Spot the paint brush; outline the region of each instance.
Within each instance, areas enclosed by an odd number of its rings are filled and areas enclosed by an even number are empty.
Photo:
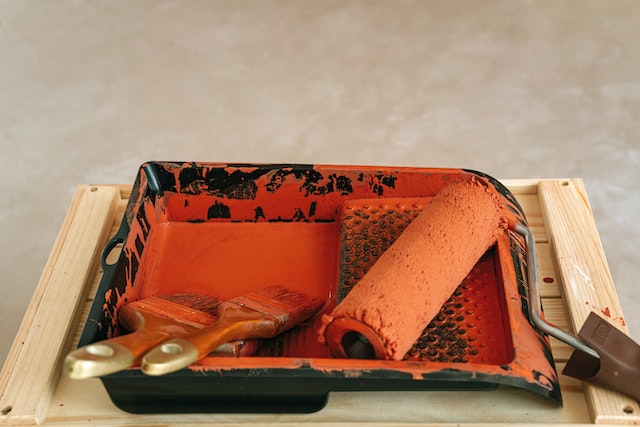
[[[323,305],[324,301],[301,293],[278,286],[270,286],[229,300],[221,303],[218,312],[219,318],[216,323],[179,338],[173,339],[163,343],[153,349],[142,358],[142,371],[149,375],[162,375],[184,368],[200,359],[225,342],[242,339],[271,338],[305,321]]]
[[[186,294],[154,296],[131,302],[121,307],[117,313],[118,323],[126,329],[133,332],[90,344],[69,353],[65,360],[63,370],[66,375],[74,379],[81,379],[106,375],[128,368],[139,363],[144,353],[164,341],[173,337],[184,335],[214,323],[217,319],[217,312],[221,301],[217,298],[209,296]],[[227,343],[214,351],[220,354],[232,355],[247,354],[255,350],[256,343],[233,342]]]

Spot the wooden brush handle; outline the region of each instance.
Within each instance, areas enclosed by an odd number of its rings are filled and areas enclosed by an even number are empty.
[[[139,329],[130,333],[90,344],[69,353],[65,360],[63,371],[69,377],[75,379],[81,379],[101,376],[111,374],[128,368],[139,363],[145,353],[171,337],[186,335],[199,329],[171,321],[161,316],[145,313],[144,320],[131,318],[129,324],[134,324]],[[244,343],[222,341],[219,345],[212,348],[211,352],[223,355],[237,356],[241,354],[246,355],[255,349],[256,345],[243,346]]]
[[[194,327],[177,323],[171,319],[148,312],[142,314],[134,309],[130,309],[126,306],[121,309],[119,315],[122,324],[135,329],[133,332],[90,344],[71,352],[66,357],[63,370],[66,375],[75,379],[81,379],[106,375],[126,369],[140,362],[143,355],[149,350],[172,336],[187,334],[197,329]]]
[[[64,365],[64,373],[71,378],[81,379],[106,375],[128,368],[139,362],[143,354],[149,349],[160,343],[167,338],[166,334],[143,329],[132,333],[93,343],[71,352],[67,355]]]
[[[74,379],[82,379],[106,375],[125,369],[133,365],[135,357],[128,349],[110,340],[106,340],[101,342],[96,342],[71,352],[66,356],[63,367],[63,373],[67,376]]]
[[[237,307],[226,308],[222,316],[215,324],[196,331],[181,338],[176,338],[163,343],[152,350],[142,358],[142,371],[149,375],[163,375],[186,367],[209,354],[221,345],[230,341],[248,338],[268,338],[274,336],[278,331],[275,317],[261,314],[255,311],[236,306]]]

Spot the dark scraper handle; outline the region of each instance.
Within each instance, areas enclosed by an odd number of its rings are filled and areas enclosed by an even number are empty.
[[[579,332],[580,337],[598,349],[600,358],[595,359],[580,351],[574,351],[564,368],[563,374],[624,393],[640,402],[640,346],[629,337],[592,311]]]

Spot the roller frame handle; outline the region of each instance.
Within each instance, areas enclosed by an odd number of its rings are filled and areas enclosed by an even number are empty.
[[[593,312],[591,312],[578,334],[581,339],[549,323],[542,318],[542,311],[538,283],[538,273],[536,261],[535,240],[530,229],[518,223],[512,229],[519,234],[524,237],[527,249],[529,312],[531,320],[539,329],[576,349],[566,364],[563,374],[616,391],[620,392],[640,401],[640,346],[629,337],[617,329],[607,321]]]

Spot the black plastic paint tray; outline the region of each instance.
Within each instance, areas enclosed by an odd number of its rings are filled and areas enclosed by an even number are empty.
[[[104,274],[79,342],[81,346],[123,333],[117,322],[117,311],[125,303],[150,296],[180,292],[205,294],[227,299],[276,283],[326,300],[323,310],[304,324],[263,343],[254,355],[239,357],[210,356],[184,370],[160,377],[147,376],[136,367],[100,378],[112,400],[121,409],[136,413],[187,412],[310,412],[322,409],[331,390],[486,390],[505,385],[526,389],[561,403],[560,389],[547,338],[530,322],[527,296],[525,244],[521,235],[508,230],[474,267],[402,361],[331,358],[328,349],[317,341],[321,315],[330,311],[438,191],[452,181],[474,177],[492,184],[503,198],[505,212],[515,223],[527,225],[522,210],[511,193],[495,179],[475,171],[431,168],[152,162],[141,165],[119,232],[106,247],[103,256]],[[116,264],[106,264],[106,256],[119,242],[124,246]]]

